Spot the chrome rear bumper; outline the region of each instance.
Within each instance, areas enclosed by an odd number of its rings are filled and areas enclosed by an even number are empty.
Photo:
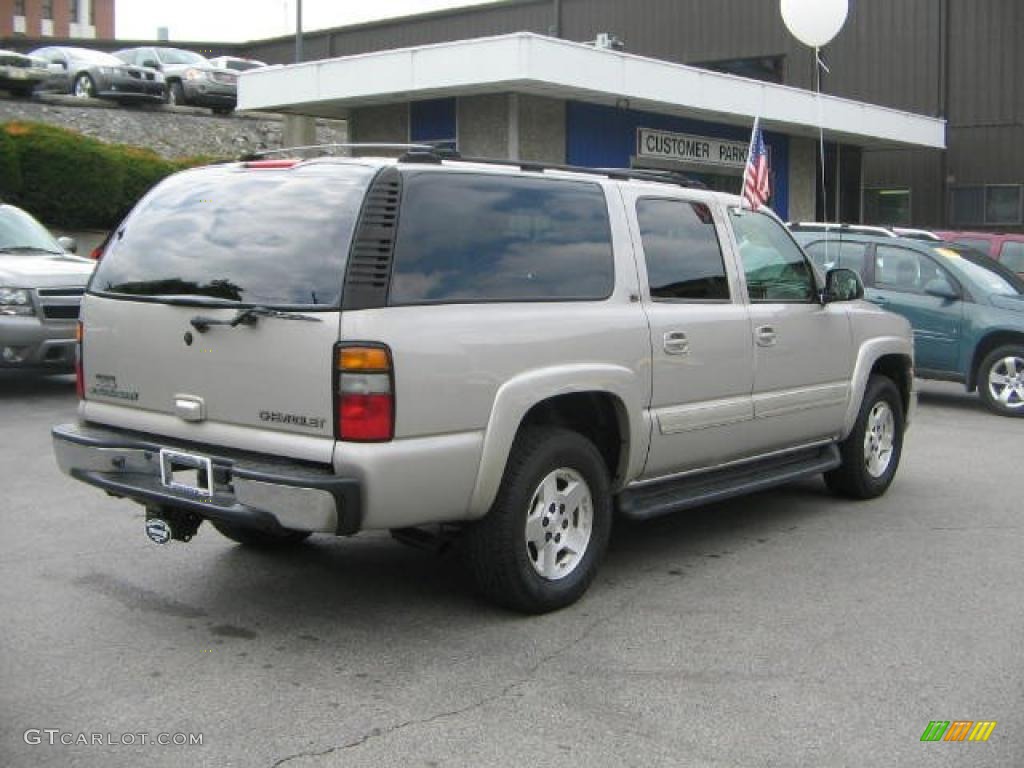
[[[362,518],[360,483],[354,479],[337,477],[327,468],[301,462],[228,451],[210,446],[164,442],[152,436],[88,424],[68,424],[54,427],[52,433],[56,460],[61,470],[73,478],[152,508],[187,509],[203,517],[236,525],[268,530],[284,529],[333,533],[344,536],[360,530]],[[204,496],[163,485],[159,452],[164,448],[206,457],[211,460],[213,496]]]

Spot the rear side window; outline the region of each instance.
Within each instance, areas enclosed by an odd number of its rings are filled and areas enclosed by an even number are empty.
[[[957,238],[955,242],[975,249],[988,256],[990,252],[990,245],[989,240],[977,238]]]
[[[706,204],[676,200],[645,198],[637,201],[637,214],[647,269],[651,295],[654,300],[729,300],[729,290],[721,248],[710,208]]]
[[[1024,242],[1012,241],[1006,241],[1003,244],[1000,254],[1000,262],[1009,269],[1018,273],[1024,273]]]
[[[92,292],[125,297],[203,301],[213,299],[232,304],[319,307],[338,307],[353,227],[373,171],[370,167],[336,165],[279,170],[215,168],[179,174],[163,182],[141,202],[111,239],[89,287]]]
[[[813,262],[824,272],[836,268],[844,268],[854,270],[864,277],[866,264],[866,245],[862,243],[832,240],[826,241],[822,240],[808,245],[805,249]]]
[[[389,299],[391,305],[457,302],[564,300],[596,300],[608,298],[613,290],[614,278],[610,228],[604,192],[594,183],[478,174],[422,172],[406,175]]]

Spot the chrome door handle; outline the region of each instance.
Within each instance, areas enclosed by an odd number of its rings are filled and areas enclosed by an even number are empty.
[[[685,332],[666,332],[663,337],[663,348],[666,354],[677,355],[686,355],[689,351],[689,341]]]
[[[775,329],[770,326],[761,326],[756,329],[756,338],[758,346],[774,346],[777,342],[777,335]]]

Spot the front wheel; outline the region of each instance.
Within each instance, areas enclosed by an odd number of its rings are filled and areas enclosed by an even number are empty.
[[[88,74],[82,73],[75,79],[73,87],[73,96],[84,99],[93,98],[96,96],[96,88],[91,77]]]
[[[1024,416],[1024,347],[1012,345],[998,348],[985,357],[979,368],[978,387],[982,402],[994,413],[1007,416]]]
[[[285,548],[294,545],[303,541],[312,534],[307,531],[299,531],[287,529],[275,532],[271,532],[262,530],[234,525],[227,523],[210,520],[213,527],[226,537],[240,544],[254,548],[271,549]]]
[[[171,106],[182,106],[186,104],[184,90],[182,84],[178,81],[173,81],[167,85],[167,104]]]
[[[885,493],[892,481],[899,465],[903,443],[905,419],[902,400],[898,389],[891,379],[878,375],[870,377],[854,429],[840,447],[842,463],[839,467],[825,474],[826,485],[835,493],[857,499],[875,498]]]
[[[516,437],[498,495],[488,515],[468,529],[465,542],[468,565],[481,592],[496,603],[527,613],[543,613],[571,605],[584,593],[595,576],[610,535],[612,515],[608,471],[595,445],[578,433],[566,429],[547,427],[527,427]]]

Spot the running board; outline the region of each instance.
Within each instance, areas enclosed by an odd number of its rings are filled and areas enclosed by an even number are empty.
[[[737,466],[627,489],[619,494],[617,500],[618,511],[627,519],[645,520],[685,509],[755,492],[831,470],[840,466],[841,460],[838,448],[834,443],[826,446],[750,462]]]

